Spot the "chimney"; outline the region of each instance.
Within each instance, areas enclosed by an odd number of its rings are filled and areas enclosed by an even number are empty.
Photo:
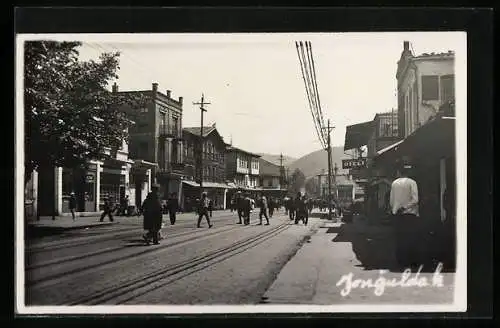
[[[171,90],[166,90],[166,92],[167,98],[171,98]]]
[[[154,92],[158,91],[158,83],[152,83],[152,89]]]
[[[118,86],[116,82],[115,82],[112,87],[112,91],[113,93],[117,93],[118,91]]]
[[[181,104],[182,106],[183,102],[183,97],[179,97],[178,100],[179,104]]]
[[[404,44],[404,50],[405,52],[409,51],[409,41],[404,41],[403,46]]]

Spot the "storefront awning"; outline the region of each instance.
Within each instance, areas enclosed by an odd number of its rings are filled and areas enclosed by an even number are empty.
[[[405,139],[398,142],[377,152],[377,156],[373,160],[378,161],[382,159],[391,157],[398,158],[418,158],[424,156],[452,156],[455,151],[455,117],[436,117],[436,118],[422,126]]]
[[[356,149],[368,144],[368,142],[371,137],[373,130],[373,121],[369,121],[367,122],[361,123],[353,125],[347,126],[346,130],[345,139],[344,150]]]
[[[220,183],[208,182],[204,182],[203,184],[203,188],[216,188],[229,189],[233,189],[229,185]],[[182,180],[183,183],[193,187],[200,187],[199,183],[198,183],[194,181]]]

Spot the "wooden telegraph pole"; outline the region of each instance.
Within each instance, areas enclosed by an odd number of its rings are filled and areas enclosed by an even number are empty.
[[[327,149],[324,149],[327,151],[328,161],[328,193],[329,193],[328,197],[328,201],[329,215],[328,219],[332,219],[332,208],[331,204],[332,198],[332,168],[331,147],[331,131],[335,128],[330,126],[330,120],[328,120],[328,126],[321,129],[327,129],[327,135],[328,133],[327,142]]]
[[[199,166],[200,186],[200,200],[203,193],[203,126],[204,112],[208,111],[204,108],[204,105],[207,105],[212,104],[204,101],[204,94],[202,94],[201,98],[201,102],[197,103],[194,102],[193,105],[199,105],[200,107],[201,116],[200,131],[200,151]]]

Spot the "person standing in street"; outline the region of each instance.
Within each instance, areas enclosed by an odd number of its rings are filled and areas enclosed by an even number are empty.
[[[244,199],[243,212],[244,225],[249,225],[250,223],[250,217],[252,209],[252,201],[249,195],[247,194],[246,194]]]
[[[272,218],[276,206],[276,202],[274,198],[272,197],[270,197],[269,200],[269,205],[268,203],[269,209],[269,217]]]
[[[214,206],[213,201],[214,200],[210,199],[209,200],[208,210],[210,218],[212,218],[213,206]]]
[[[75,214],[76,204],[76,200],[75,193],[73,192],[70,193],[69,204],[69,208],[72,215],[73,222],[75,219]]]
[[[112,222],[114,221],[112,213],[113,211],[113,207],[109,198],[110,197],[105,197],[104,200],[104,208],[100,218],[100,222],[104,222],[103,221],[106,215],[109,217],[110,222]]]
[[[205,216],[210,229],[213,226],[210,221],[209,214],[209,204],[210,200],[208,199],[206,191],[202,193],[202,198],[201,198],[198,210],[198,218],[197,227],[201,229],[201,223],[203,216]]]
[[[176,215],[179,209],[179,204],[176,193],[172,193],[170,198],[168,200],[167,204],[169,215],[169,217],[171,225],[174,225],[176,221]]]
[[[418,187],[416,181],[409,177],[410,165],[399,164],[396,174],[397,178],[392,183],[390,193],[390,204],[391,212],[395,219],[396,247],[396,256],[398,263],[402,266],[419,266],[421,263],[420,252],[422,237],[422,223],[419,214],[419,204]]]
[[[296,200],[292,198],[291,197],[288,201],[288,211],[290,220],[293,221],[295,219],[296,209]]]
[[[266,219],[266,225],[269,225],[269,218],[267,213],[268,209],[268,203],[266,198],[262,193],[260,201],[260,209],[259,218],[260,222],[259,225],[262,225],[262,217],[264,216]]]
[[[243,223],[242,218],[244,218],[244,198],[240,191],[238,191],[237,194],[236,200],[236,204],[237,212],[239,220],[237,223],[237,224],[241,224]]]
[[[158,187],[154,186],[149,194],[143,204],[143,213],[144,219],[143,224],[143,228],[148,231],[144,238],[148,246],[150,243],[151,239],[155,245],[159,244],[159,237],[162,224],[162,217],[163,211],[161,202],[158,196]]]

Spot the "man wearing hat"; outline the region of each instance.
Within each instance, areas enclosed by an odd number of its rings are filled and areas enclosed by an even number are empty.
[[[210,200],[208,199],[207,194],[208,193],[204,192],[203,191],[199,206],[199,214],[197,226],[199,228],[201,227],[201,223],[203,216],[205,216],[210,229],[213,226],[210,221],[209,216],[209,204]]]
[[[159,199],[158,193],[159,189],[159,185],[152,185],[152,190],[148,195],[146,199],[143,204],[143,213],[144,217],[143,226],[144,230],[147,230],[148,232],[144,238],[148,246],[152,238],[154,244],[159,244],[160,230],[161,230],[163,214],[162,205]]]
[[[396,244],[396,255],[398,263],[403,266],[420,266],[421,262],[420,254],[422,225],[419,215],[419,204],[418,187],[416,181],[409,177],[411,166],[407,161],[400,161],[397,166],[396,174],[397,178],[392,182],[390,193],[390,208],[395,220]]]
[[[112,213],[113,211],[113,207],[109,196],[106,196],[104,199],[104,208],[103,213],[102,213],[100,218],[100,222],[104,222],[103,221],[106,215],[108,215],[110,222],[112,222],[114,221]]]
[[[69,208],[72,215],[72,219],[75,220],[75,215],[76,203],[76,199],[75,194],[73,191],[70,193],[69,204]]]
[[[236,205],[239,222],[238,220],[237,224],[243,224],[242,219],[244,212],[244,198],[240,190],[237,192],[236,201]]]

